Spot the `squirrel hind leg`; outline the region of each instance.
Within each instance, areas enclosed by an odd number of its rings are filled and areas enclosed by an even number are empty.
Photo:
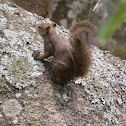
[[[66,83],[70,80],[72,79],[73,74],[72,70],[71,72],[69,68],[71,67],[67,65],[69,64],[67,64],[61,61],[59,61],[55,63],[53,67],[54,73],[58,81],[58,83]]]

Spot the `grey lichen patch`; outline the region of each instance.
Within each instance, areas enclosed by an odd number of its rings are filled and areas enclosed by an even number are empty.
[[[0,30],[3,30],[6,26],[7,22],[7,18],[4,16],[2,12],[0,12],[0,20],[1,24],[0,22],[1,25]]]
[[[7,116],[12,118],[12,121],[15,125],[18,121],[18,118],[17,117],[20,113],[23,108],[22,107],[16,99],[12,99],[5,101],[3,104],[3,113]]]
[[[4,99],[3,95],[5,95],[4,92],[9,91],[7,92],[11,91],[11,89],[8,85],[6,80],[1,76],[3,75],[0,75],[0,100]]]
[[[39,43],[30,32],[30,29],[29,32],[27,32],[25,30],[21,30],[20,30],[22,26],[24,29],[26,25],[23,26],[21,25],[26,23],[19,19],[22,24],[21,24],[17,22],[15,26],[15,24],[14,17],[13,19],[11,18],[8,20],[5,13],[4,14],[2,13],[2,14],[0,17],[0,26],[2,26],[0,30],[0,73],[1,77],[3,74],[4,76],[9,83],[17,88],[21,89],[28,86],[32,84],[34,85],[35,83],[35,78],[39,76],[40,75],[42,75],[45,70],[43,64],[38,61],[35,61],[32,56],[33,50],[38,50],[41,48],[43,48],[43,43]],[[12,16],[10,15],[14,16],[14,11],[15,13],[17,8],[14,8],[7,6],[9,5],[4,4],[0,4],[0,13],[5,11],[8,15]],[[9,27],[6,29],[7,24]],[[10,22],[8,25],[8,21]],[[36,41],[36,43],[33,42]],[[35,30],[34,33],[36,32]]]
[[[6,30],[4,31],[6,38],[1,38],[0,41],[1,44],[0,51],[1,54],[4,53],[4,55],[2,55],[0,61],[1,61],[0,66],[1,66],[0,73],[1,75],[5,75],[5,77],[10,84],[20,89],[35,83],[35,77],[39,76],[45,70],[42,63],[40,65],[40,63],[35,61],[32,56],[32,51],[24,44],[28,41],[32,41],[33,38],[28,34],[27,34],[24,32],[17,33],[11,30]],[[9,42],[10,41],[12,42]]]
[[[113,67],[113,65],[109,63],[107,58],[106,55],[112,57],[108,52],[101,51],[98,49],[94,48],[94,50],[92,54],[92,66],[91,66],[89,74],[84,78],[77,79],[75,82],[77,84],[82,84],[84,87],[85,96],[84,97],[88,103],[89,101],[91,105],[89,108],[89,109],[97,111],[103,111],[106,122],[110,123],[119,124],[119,119],[118,121],[117,114],[119,117],[120,113],[119,107],[116,103],[116,101],[118,101],[122,108],[125,110],[125,102],[123,99],[124,94],[121,92],[125,92],[126,94],[126,76],[123,71],[117,72],[117,68],[115,67]],[[115,98],[116,97],[112,94],[116,94],[117,92],[118,98],[119,99]],[[116,62],[120,59],[116,60],[115,61]],[[85,107],[85,112],[87,111]],[[114,63],[114,58],[113,57],[113,61]],[[123,68],[126,70],[124,66]],[[96,68],[97,65],[97,70]],[[117,59],[116,57],[115,59]]]
[[[5,77],[9,83],[17,88],[21,88],[20,89],[35,83],[35,77],[39,76],[45,70],[43,66],[43,64],[41,64],[38,62],[34,61],[33,57],[32,56],[31,57],[32,53],[30,50],[26,49],[22,48],[24,47],[18,49],[18,46],[16,49],[16,46],[11,48],[12,47],[3,46],[1,53],[5,52],[4,57],[3,55],[0,61],[1,61],[0,67],[1,65],[0,73],[1,75],[5,75]],[[8,52],[8,56],[7,54]]]
[[[3,10],[3,13],[4,17],[7,17],[5,18],[9,20],[10,16],[9,15],[6,11],[7,10]]]
[[[0,9],[4,11],[5,9],[6,13],[11,14],[13,14],[15,12],[16,8],[11,7],[6,4],[1,4],[0,2]]]
[[[34,72],[34,68],[35,69],[33,65],[29,62],[28,58],[22,57],[24,56],[20,57],[12,57],[12,55],[10,59],[8,56],[4,56],[1,60],[1,61],[3,65],[3,70],[0,71],[2,73],[6,76],[5,77],[9,83],[16,87],[21,89],[23,86],[23,88],[31,84],[35,83],[33,79],[33,78],[37,76],[39,74],[36,72]]]

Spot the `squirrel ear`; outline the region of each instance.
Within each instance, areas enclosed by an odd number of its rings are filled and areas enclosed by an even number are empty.
[[[54,29],[56,27],[56,23],[53,23],[52,27],[53,25]]]
[[[50,28],[50,26],[47,26],[46,28],[47,32]]]

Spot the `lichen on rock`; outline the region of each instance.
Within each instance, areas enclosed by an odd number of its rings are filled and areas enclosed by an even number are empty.
[[[3,111],[6,116],[11,117],[13,123],[16,124],[18,121],[17,117],[20,113],[22,109],[22,107],[18,102],[16,99],[11,99],[6,101],[5,101],[3,105]]]
[[[37,76],[38,76],[42,73],[40,73],[36,71],[37,67],[38,66],[34,66],[34,64],[30,63],[27,57],[19,56],[21,57],[11,56],[11,58],[9,58],[6,54],[5,56],[1,58],[2,68],[0,71],[1,74],[5,75],[5,77],[9,83],[16,87],[20,89],[30,85],[34,83],[35,83],[33,79]]]
[[[33,59],[32,54],[34,50],[39,50],[42,55],[43,53],[43,39],[37,32],[34,25],[42,22],[51,24],[53,22],[49,20],[26,11],[19,7],[14,7],[9,4],[0,4],[0,125],[9,125],[14,124],[23,126],[30,125],[46,125],[51,126],[53,125],[57,126],[61,125],[65,126],[73,125],[77,126],[78,125],[104,125],[106,126],[111,125],[115,125],[124,126],[124,122],[126,119],[126,112],[125,114],[126,106],[125,102],[126,84],[126,61],[121,60],[118,58],[112,56],[109,52],[100,50],[96,47],[92,48],[92,64],[88,73],[85,77],[70,81],[69,83],[63,86],[58,84],[53,83],[50,79],[51,68],[50,59],[48,61],[50,62],[45,62],[46,70],[42,62]],[[69,35],[69,31],[57,25],[56,31],[59,36],[64,39],[68,39]],[[8,121],[7,116],[12,118],[14,115],[13,121]],[[34,84],[36,86],[28,86]],[[26,89],[20,90],[22,88]],[[11,110],[9,113],[9,108]],[[22,112],[22,108],[24,108]]]
[[[113,59],[113,63],[118,61],[121,66],[120,58],[112,57],[112,55],[108,53],[110,52],[101,51],[95,47],[94,48],[92,52],[92,64],[90,67],[90,71],[88,75],[84,78],[79,78],[74,82],[77,84],[82,84],[84,87],[84,91],[86,95],[85,98],[88,102],[89,100],[92,105],[93,106],[89,108],[92,109],[92,107],[96,108],[96,109],[101,111],[102,109],[104,112],[104,117],[106,121],[111,122],[117,124],[119,124],[117,117],[117,115],[120,115],[119,105],[118,107],[115,103],[116,101],[117,103],[116,99],[113,94],[116,93],[118,94],[118,98],[121,104],[123,109],[125,110],[125,101],[122,96],[123,95],[123,91],[126,92],[126,76],[123,71],[125,71],[126,71],[126,67],[122,67],[124,68],[122,71],[118,72],[117,71],[117,67],[110,63],[107,58],[106,55],[111,59],[110,57],[114,58]],[[96,67],[97,65],[97,69]],[[126,65],[126,62],[125,63]]]
[[[2,26],[0,30],[1,30],[0,37],[0,67],[1,67],[0,71],[0,75],[4,75],[6,79],[11,85],[16,87],[17,88],[21,89],[35,83],[35,77],[39,76],[39,75],[43,74],[43,73],[45,69],[42,63],[41,64],[33,59],[32,55],[33,51],[33,49],[35,49],[39,48],[38,45],[34,44],[33,45],[34,38],[32,35],[24,30],[20,30],[22,26],[21,26],[20,22],[18,25],[18,23],[16,24],[18,27],[15,26],[14,19],[8,18],[10,19],[7,19],[4,13],[6,12],[7,13],[10,15],[14,15],[14,13],[16,10],[16,8],[12,8],[8,6],[5,4],[0,4],[1,13],[3,10],[4,12],[0,17],[0,25]],[[10,24],[6,24],[9,22],[11,22]],[[43,46],[44,45],[40,46],[43,47]],[[28,43],[29,45],[26,44]]]

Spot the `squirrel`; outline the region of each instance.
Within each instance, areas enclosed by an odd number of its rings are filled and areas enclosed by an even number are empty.
[[[36,25],[36,27],[41,37],[42,36],[44,39],[44,54],[42,55],[40,55],[36,52],[33,53],[33,56],[35,60],[39,60],[42,61],[50,56],[53,56],[55,62],[53,66],[54,75],[56,76],[56,82],[64,83],[78,77],[83,77],[88,71],[88,69],[91,63],[90,57],[90,53],[89,49],[91,44],[93,44],[94,34],[95,30],[95,26],[90,22],[86,21],[81,21],[77,23],[76,23],[70,27],[70,37],[68,41],[69,42],[66,42],[57,35],[55,27],[56,27],[56,23],[50,24],[43,23],[41,24]]]

